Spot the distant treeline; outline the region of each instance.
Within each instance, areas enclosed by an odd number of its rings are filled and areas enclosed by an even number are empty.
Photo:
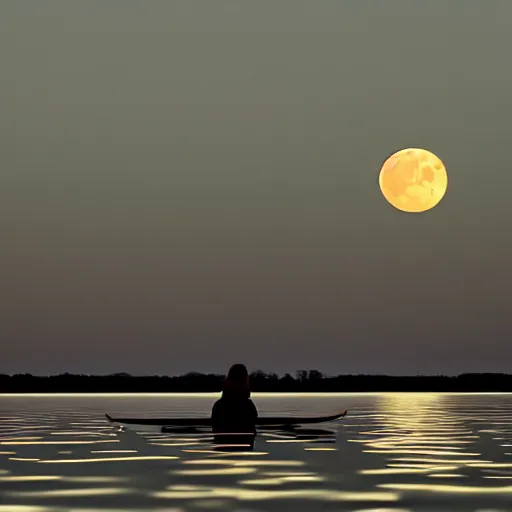
[[[380,375],[349,375],[327,376],[316,370],[299,370],[295,376],[288,374],[281,376],[273,373],[255,372],[251,374],[251,389],[256,392],[487,392],[512,392],[512,375],[502,374],[462,374],[458,376],[406,376],[400,377]],[[108,393],[177,392],[218,392],[222,390],[224,375],[214,374],[204,374],[192,372],[185,375],[172,377],[164,376],[133,376],[123,373],[107,375],[83,375],[65,374],[46,376],[35,376],[28,374],[0,375],[0,393]]]

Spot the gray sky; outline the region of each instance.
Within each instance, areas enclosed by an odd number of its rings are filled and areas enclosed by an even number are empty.
[[[510,151],[512,107],[512,2],[508,0],[260,0],[170,1],[144,0],[3,0],[0,4],[2,83],[0,129],[0,372],[115,372],[176,374],[191,371],[225,371],[233,361],[279,373],[313,367],[329,373],[446,373],[511,370],[512,213]],[[379,167],[392,152],[409,146],[426,147],[446,162],[450,187],[440,206],[424,214],[404,214],[387,205],[378,188]]]

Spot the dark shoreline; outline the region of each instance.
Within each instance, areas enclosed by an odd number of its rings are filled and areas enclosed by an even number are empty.
[[[477,373],[454,376],[396,376],[374,375],[351,375],[325,376],[316,370],[300,370],[294,378],[288,374],[281,376],[259,372],[251,374],[251,387],[254,392],[303,392],[320,393],[353,392],[512,392],[512,375],[508,374]],[[159,376],[133,376],[121,373],[109,375],[80,375],[66,374],[46,376],[35,376],[28,374],[0,375],[0,393],[167,393],[179,393],[218,392],[222,390],[224,375],[193,373],[175,377]]]

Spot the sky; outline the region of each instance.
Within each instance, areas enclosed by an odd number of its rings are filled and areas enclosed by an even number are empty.
[[[228,0],[124,1],[7,0],[0,2],[0,105],[0,373],[83,373],[182,374],[190,371],[225,372],[233,362],[280,374],[310,367],[327,373],[454,374],[465,372],[510,372],[512,356],[511,290],[512,284],[512,173],[510,154],[512,107],[512,2],[508,0],[316,0]],[[448,173],[448,191],[438,206],[422,215],[400,212],[387,203],[377,186],[380,167],[391,153],[410,146],[426,148],[442,158]]]

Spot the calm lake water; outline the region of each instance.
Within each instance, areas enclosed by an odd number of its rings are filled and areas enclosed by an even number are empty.
[[[104,413],[135,416],[207,416],[217,395],[106,395],[0,396],[0,512],[135,511],[169,512],[202,511],[312,511],[391,512],[433,511],[512,512],[512,394],[292,394],[253,394],[260,415],[307,415],[326,414],[348,409],[349,415],[341,421],[288,432],[277,431],[258,434],[253,453],[221,453],[212,449],[209,432],[161,434],[154,429],[134,426],[123,432],[105,420]]]

